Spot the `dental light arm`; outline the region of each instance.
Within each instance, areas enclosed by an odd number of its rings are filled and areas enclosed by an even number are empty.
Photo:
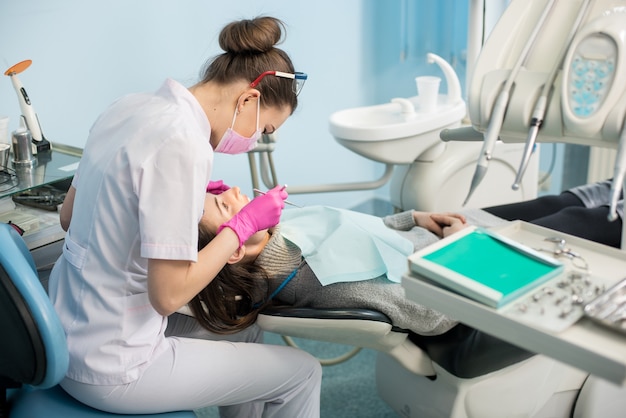
[[[472,179],[469,192],[463,204],[467,204],[473,193],[483,179],[486,173],[490,159],[502,126],[509,99],[510,92],[516,77],[520,70],[530,50],[554,4],[554,0],[550,0],[546,5],[530,36],[527,41],[498,96],[492,111],[490,121],[484,139],[483,146],[480,153],[474,175]]]

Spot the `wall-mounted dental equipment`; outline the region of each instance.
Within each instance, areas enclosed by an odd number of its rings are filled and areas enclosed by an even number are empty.
[[[613,0],[538,0],[534,1],[512,0],[491,33],[476,62],[468,92],[468,109],[473,128],[485,137],[470,194],[476,189],[489,160],[489,149],[497,137],[506,143],[527,143],[514,186],[523,177],[527,155],[533,152],[535,142],[556,142],[618,149],[615,167],[610,219],[616,218],[616,203],[623,188],[623,180],[626,169],[626,154],[624,150],[626,103],[626,4]],[[507,93],[504,87],[510,84],[511,90]]]
[[[302,186],[290,186],[289,193],[295,194],[363,190],[379,188],[390,181],[390,203],[398,210],[416,209],[425,211],[456,210],[463,206],[462,195],[471,172],[480,143],[464,134],[463,141],[446,142],[441,140],[441,131],[453,131],[461,125],[467,113],[458,77],[452,66],[440,56],[428,52],[425,60],[430,64],[436,64],[444,74],[447,93],[431,92],[434,97],[430,105],[424,106],[423,91],[419,90],[416,96],[392,98],[388,103],[353,108],[337,111],[330,116],[329,130],[339,144],[366,158],[385,164],[385,173],[378,179],[370,181]],[[483,207],[536,198],[537,190],[538,158],[531,158],[531,169],[519,189],[497,194],[479,191],[470,202],[471,207]],[[500,188],[508,182],[512,182],[515,175],[514,167],[522,149],[521,144],[498,144],[493,151],[491,170],[485,181],[489,189]],[[279,184],[272,160],[275,139],[270,134],[248,155],[254,188],[259,188],[258,166],[252,154],[259,154],[261,177],[267,188]],[[469,126],[471,133],[477,133]]]
[[[24,60],[12,66],[3,73],[10,77],[14,88],[16,92],[21,112],[21,123],[25,128],[29,130],[32,137],[33,147],[33,154],[50,150],[50,143],[45,138],[42,132],[40,124],[29,97],[26,91],[17,75],[28,69],[33,60]]]
[[[617,12],[596,18],[583,27],[573,42],[565,62],[562,88],[564,121],[566,129],[573,133],[581,132],[592,136],[606,127],[619,101],[623,103],[626,99],[626,9],[622,8]],[[614,179],[612,187],[609,220],[616,220],[616,204],[621,190],[626,169],[626,153],[624,152],[626,132],[625,118],[626,112],[622,109],[619,113],[620,134],[616,143],[618,150],[615,163]]]
[[[416,97],[394,98],[389,103],[343,110],[331,114],[329,130],[339,144],[372,160],[395,165],[390,187],[390,199],[393,206],[400,210],[414,209],[428,211],[459,209],[462,205],[462,194],[470,174],[466,171],[475,163],[475,148],[480,143],[468,141],[449,143],[441,141],[440,131],[460,126],[466,114],[466,105],[462,98],[460,83],[454,70],[448,62],[436,54],[428,53],[426,59],[428,63],[438,65],[446,78],[447,94],[437,93],[436,104],[425,109],[421,89]],[[518,144],[499,146],[493,156],[494,169],[485,182],[497,188],[503,181],[512,181],[514,174],[509,160],[519,154]],[[536,197],[536,179],[529,177],[520,190],[502,194],[478,193],[470,203],[473,207],[497,205]]]
[[[430,52],[427,56],[427,63],[437,64],[444,74],[448,88],[448,95],[442,95],[437,91],[433,93],[435,101],[433,108],[425,111],[419,96],[393,98],[388,103],[354,108],[337,111],[330,117],[329,130],[341,145],[366,158],[385,164],[385,171],[380,178],[370,181],[300,186],[290,186],[289,194],[317,193],[376,189],[383,186],[392,179],[395,167],[399,165],[411,164],[420,157],[436,158],[444,146],[438,135],[439,130],[448,127],[457,126],[466,114],[465,102],[462,100],[460,83],[454,70],[446,60]],[[257,164],[252,154],[257,152],[260,156],[262,180],[268,188],[278,183],[270,152],[274,150],[275,135],[269,135],[248,155],[254,187],[258,188]]]

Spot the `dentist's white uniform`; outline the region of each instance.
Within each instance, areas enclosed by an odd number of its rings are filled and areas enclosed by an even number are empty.
[[[99,117],[92,128],[73,184],[77,190],[70,226],[62,253],[50,276],[50,296],[65,328],[70,354],[70,367],[62,386],[76,398],[94,407],[117,413],[152,413],[175,410],[190,410],[212,405],[237,405],[221,411],[229,416],[254,417],[263,409],[272,417],[319,416],[319,384],[321,373],[318,362],[306,353],[284,347],[206,340],[217,337],[199,330],[194,321],[178,321],[166,331],[169,319],[157,313],[149,303],[147,285],[147,263],[149,258],[197,261],[197,227],[202,214],[205,193],[212,167],[213,151],[209,143],[210,125],[200,105],[186,87],[168,79],[157,93],[129,95],[117,101]],[[261,341],[261,332],[253,327],[249,332],[230,338],[248,341]]]

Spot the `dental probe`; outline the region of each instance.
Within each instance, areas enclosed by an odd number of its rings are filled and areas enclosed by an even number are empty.
[[[514,81],[526,58],[534,42],[554,4],[554,0],[549,0],[544,9],[520,55],[496,100],[488,127],[484,137],[483,146],[480,153],[475,171],[471,183],[469,192],[463,204],[465,206],[475,190],[485,176],[490,159],[491,160],[494,147],[502,126],[504,117],[508,104],[510,92]]]
[[[284,203],[295,207],[297,208],[301,208],[303,207],[286,200],[284,200]],[[255,188],[253,190],[256,194],[264,195],[267,193]],[[283,190],[285,187],[287,186],[283,186]]]
[[[524,150],[522,155],[522,159],[513,184],[512,183],[512,190],[519,190],[521,180],[527,168],[536,140],[539,131],[543,123],[548,102],[553,90],[553,85],[559,70],[562,66],[565,55],[587,11],[589,4],[589,0],[585,0],[580,7],[578,14],[563,46],[552,70],[543,86],[541,94],[535,105],[532,116]]]

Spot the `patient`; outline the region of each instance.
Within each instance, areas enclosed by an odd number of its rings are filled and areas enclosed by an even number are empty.
[[[238,250],[214,280],[188,304],[194,315],[203,326],[214,332],[232,332],[250,325],[256,320],[258,312],[270,304],[318,308],[366,308],[384,313],[395,326],[422,335],[436,335],[444,333],[456,325],[457,321],[405,298],[403,287],[399,283],[400,276],[407,268],[406,257],[415,251],[467,226],[467,217],[459,214],[442,214],[408,211],[382,218],[339,209],[321,207],[285,210],[280,224],[273,229],[261,231],[253,236]],[[241,209],[249,200],[236,186],[218,195],[206,194],[204,217],[200,223],[199,248],[203,247],[213,238],[218,227]],[[472,223],[491,226],[505,221],[483,212]],[[392,270],[392,264],[398,271],[393,279],[385,271],[385,266]],[[207,312],[202,306],[221,307]],[[382,265],[383,261],[370,261],[382,257],[389,265]],[[340,277],[333,277],[336,271],[346,273]],[[476,216],[472,211],[468,211],[468,217]],[[294,241],[305,247],[304,252]]]
[[[190,308],[202,326],[219,333],[228,333],[252,324],[260,310],[271,304],[318,308],[368,308],[385,313],[397,327],[410,330],[409,338],[429,355],[431,359],[454,375],[464,378],[479,376],[525,359],[533,354],[406,299],[403,288],[383,275],[368,280],[322,285],[306,261],[301,265],[301,250],[285,239],[280,232],[287,224],[283,222],[272,231],[263,231],[252,237],[233,257],[212,283],[190,302]],[[623,199],[618,204],[618,221],[607,222],[609,192],[611,180],[575,187],[556,196],[544,196],[533,200],[488,208],[461,211],[462,215],[429,213],[410,211],[382,218],[382,222],[396,233],[410,239],[415,251],[470,224],[487,227],[495,226],[510,220],[520,219],[566,233],[616,247],[620,247],[623,216]],[[224,220],[234,215],[248,200],[235,189],[218,196],[207,194],[205,211],[220,211]],[[212,238],[219,224],[207,222],[218,217],[213,214],[201,221],[199,247],[206,245]],[[212,310],[211,315],[203,309],[206,302],[217,298],[229,303],[209,305],[223,307],[219,312]],[[296,275],[272,298],[268,298],[294,270]],[[342,247],[350,249],[355,243],[347,242]],[[292,209],[284,213],[296,213],[301,209]]]
[[[622,230],[623,200],[618,203],[619,220],[612,222],[607,221],[609,195],[611,179],[573,188],[555,196],[544,196],[528,201],[486,208],[460,211],[464,214],[442,214],[408,211],[381,218],[348,211],[342,213],[357,218],[349,220],[364,227],[341,234],[345,226],[342,220],[324,218],[324,211],[340,211],[332,208],[315,207],[285,210],[282,223],[273,229],[261,231],[253,236],[236,253],[214,281],[189,303],[190,307],[203,326],[214,332],[232,332],[253,324],[259,311],[270,304],[318,308],[366,308],[382,312],[390,318],[394,326],[412,331],[417,334],[429,336],[441,334],[451,329],[458,322],[436,312],[406,299],[396,273],[395,281],[383,272],[376,274],[375,268],[365,269],[356,280],[344,282],[345,277],[319,277],[321,273],[328,275],[324,268],[354,270],[369,260],[359,245],[371,238],[377,222],[386,225],[401,245],[411,242],[388,267],[406,268],[406,256],[470,224],[487,227],[518,219],[615,247],[620,247]],[[250,200],[235,187],[220,194],[207,194],[205,202],[205,216],[200,224],[199,247],[203,247],[212,239],[217,228],[241,209]],[[326,247],[332,247],[325,254],[316,247],[307,251],[317,253],[303,261],[302,251],[293,241],[303,240],[308,247],[320,245],[311,241],[311,237],[320,238],[324,229],[329,237],[324,236]],[[218,298],[223,299],[218,312],[214,308],[210,315],[203,309],[203,303]],[[269,298],[280,287],[280,292]],[[285,239],[285,232],[292,240]],[[368,230],[363,236],[363,228]]]
[[[612,179],[606,180],[575,187],[556,195],[543,196],[532,200],[487,208],[483,209],[498,217],[509,220],[521,220],[617,248],[621,246],[623,214],[623,192],[616,206],[618,219],[614,221],[608,221],[610,194]]]

